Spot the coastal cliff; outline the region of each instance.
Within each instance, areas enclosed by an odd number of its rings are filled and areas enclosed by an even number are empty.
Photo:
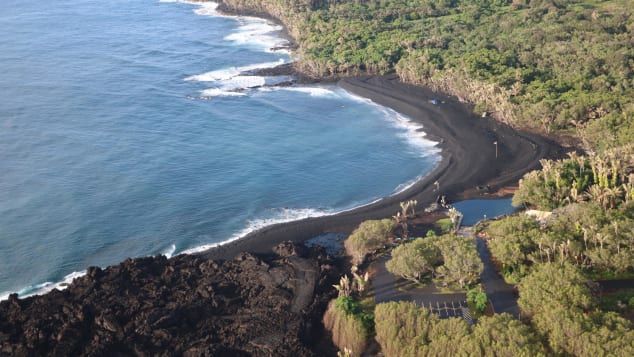
[[[333,290],[331,285],[340,274],[325,253],[320,249],[285,243],[274,248],[275,254],[264,258],[244,253],[229,261],[215,261],[192,255],[182,255],[169,259],[162,256],[131,259],[106,269],[90,268],[86,276],[76,279],[67,289],[19,300],[15,295],[0,303],[0,355],[24,356],[29,355],[183,355],[191,356],[208,355],[283,355],[310,356],[322,353],[329,345],[318,340],[322,329],[320,319]],[[318,341],[320,349],[314,349]]]

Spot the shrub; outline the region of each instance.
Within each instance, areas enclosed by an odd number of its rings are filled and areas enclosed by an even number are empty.
[[[385,245],[388,241],[390,235],[395,225],[394,221],[390,219],[385,219],[381,220],[371,220],[361,223],[359,227],[353,231],[351,235],[345,240],[344,245],[347,253],[352,259],[352,263],[356,265],[361,264],[365,259],[368,254],[374,252]]]
[[[484,316],[478,319],[478,323],[473,327],[473,347],[469,348],[471,355],[478,355],[483,356],[487,355],[504,356],[545,356],[546,352],[542,343],[534,331],[528,326],[506,313],[496,314],[490,317]]]
[[[439,220],[435,222],[435,224],[441,232],[442,233],[447,233],[452,231],[454,227],[454,223],[452,222],[450,218],[444,218]]]
[[[482,312],[485,310],[488,302],[488,299],[486,294],[481,286],[468,290],[467,295],[467,302],[475,307],[476,311]]]
[[[400,276],[406,279],[418,281],[427,274],[433,272],[435,266],[439,264],[442,260],[440,249],[434,243],[434,239],[430,238],[419,238],[411,242],[403,244],[393,250],[391,259],[386,264],[387,270],[393,274]]]
[[[351,356],[359,356],[364,351],[373,329],[373,316],[362,311],[359,304],[353,299],[349,297],[340,297],[330,302],[323,318],[323,322],[326,329],[332,333],[333,343],[342,351],[348,348]]]
[[[385,356],[414,356],[427,340],[431,324],[438,320],[438,317],[427,310],[419,307],[413,302],[389,302],[380,304],[375,307],[376,340],[380,345]]]
[[[462,318],[441,319],[437,316],[411,302],[390,302],[377,305],[375,309],[376,323],[376,340],[380,344],[383,354],[388,357],[399,356],[545,356],[545,350],[543,345],[531,328],[508,314],[501,314],[490,317],[482,317],[472,330]]]
[[[529,262],[529,255],[537,249],[536,241],[540,235],[539,225],[534,219],[525,215],[518,215],[505,218],[491,223],[488,228],[487,232],[491,238],[488,243],[492,256],[501,264],[506,282],[517,282],[523,275],[528,270],[523,267]]]
[[[471,239],[450,234],[441,237],[439,241],[439,247],[441,251],[443,259],[443,265],[436,269],[437,276],[445,285],[456,284],[462,288],[473,284],[478,280],[483,268],[483,264],[476,249],[475,242]]]
[[[521,309],[531,318],[537,332],[547,337],[550,347],[555,354],[592,356],[597,355],[634,355],[634,347],[630,341],[634,341],[634,332],[630,328],[629,322],[614,313],[606,313],[595,309],[595,304],[587,284],[587,280],[577,268],[567,263],[563,264],[548,263],[540,265],[519,284],[520,297],[518,302]]]

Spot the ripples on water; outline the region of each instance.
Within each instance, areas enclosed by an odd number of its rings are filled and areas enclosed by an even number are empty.
[[[334,87],[261,87],[287,78],[244,76],[242,72],[291,61],[288,52],[270,50],[281,42],[277,26],[260,19],[217,16],[213,3],[201,5],[143,1],[62,0],[46,4],[32,0],[5,0],[0,3],[0,64],[4,71],[0,83],[0,292],[19,291],[24,295],[62,287],[90,265],[106,266],[136,256],[190,252],[240,236],[252,230],[275,222],[327,214],[364,204],[400,190],[431,168],[437,159],[436,150],[405,117]]]

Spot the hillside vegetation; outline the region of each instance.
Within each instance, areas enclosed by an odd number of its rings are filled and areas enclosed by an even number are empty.
[[[634,136],[634,7],[628,0],[402,0],[381,1],[273,0],[222,0],[227,9],[267,12],[280,19],[299,44],[299,68],[315,76],[397,73],[406,82],[426,85],[454,95],[476,104],[476,110],[488,112],[497,118],[513,125],[560,133],[574,134],[583,139],[588,148],[597,149],[619,146],[630,141]]]

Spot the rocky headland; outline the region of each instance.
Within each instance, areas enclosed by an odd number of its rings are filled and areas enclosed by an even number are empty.
[[[307,356],[328,354],[331,345],[323,338],[321,317],[333,292],[332,283],[340,277],[336,265],[320,248],[307,248],[303,245],[284,243],[274,247],[274,254],[259,256],[243,253],[231,261],[211,260],[196,255],[181,255],[168,260],[163,256],[129,259],[118,265],[103,269],[91,267],[85,276],[77,279],[63,291],[55,290],[45,295],[19,299],[14,295],[0,304],[0,355],[25,356],[50,355],[68,356],[161,355],[205,356],[282,355]]]

